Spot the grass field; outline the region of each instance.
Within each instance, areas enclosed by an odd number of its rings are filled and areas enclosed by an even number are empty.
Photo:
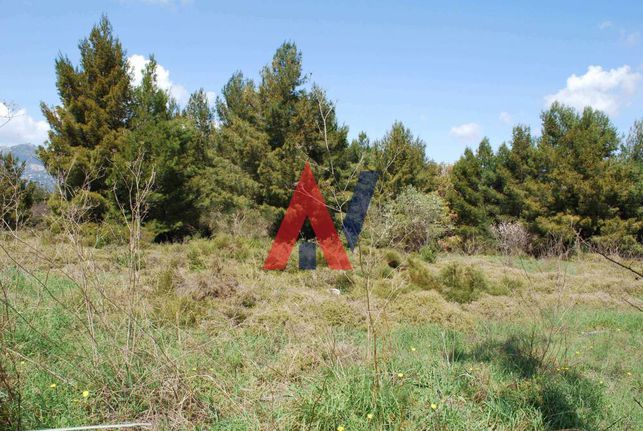
[[[357,430],[643,430],[643,314],[640,310],[643,282],[598,255],[578,255],[569,259],[442,254],[431,264],[418,255],[366,248],[351,257],[355,271],[296,271],[296,256],[286,272],[267,272],[260,269],[270,240],[221,235],[209,240],[197,239],[181,244],[148,245],[143,248],[141,271],[132,272],[127,246],[76,247],[51,235],[41,238],[30,235],[23,241],[3,239],[0,278],[3,290],[2,342],[3,346],[0,421],[23,430],[129,421],[150,422],[155,429],[246,430],[250,429]],[[628,262],[640,268],[642,261]]]

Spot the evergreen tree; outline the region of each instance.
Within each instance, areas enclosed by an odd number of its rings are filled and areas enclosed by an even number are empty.
[[[643,163],[643,120],[637,120],[631,128],[621,152],[626,160]]]
[[[476,153],[466,147],[464,154],[453,166],[451,173],[451,188],[447,193],[447,198],[452,210],[456,213],[457,232],[467,239],[479,236],[487,236],[489,227],[493,219],[490,209],[491,205],[490,199],[495,197],[491,187],[495,182],[493,171],[494,164],[492,150],[486,138],[481,143]]]
[[[259,166],[271,149],[268,143],[269,138],[264,129],[258,94],[253,82],[244,78],[241,72],[236,72],[222,89],[222,97],[217,99],[216,110],[220,125],[217,136],[217,153],[226,158],[233,161],[255,181],[259,181]]]
[[[29,219],[31,215],[31,210],[37,189],[34,184],[23,178],[25,167],[25,162],[20,162],[9,152],[5,153],[0,153],[0,230],[7,228],[15,229],[19,227]]]
[[[400,122],[395,122],[391,128],[382,139],[374,143],[374,162],[376,170],[380,173],[377,186],[378,200],[392,200],[408,186],[412,186],[421,192],[435,191],[439,167],[434,162],[427,160],[425,152],[426,148],[425,144],[421,139],[414,137],[410,130]]]
[[[182,114],[191,121],[198,132],[200,139],[204,142],[210,142],[213,138],[215,129],[214,124],[214,111],[210,106],[206,92],[202,89],[199,90],[191,94],[187,104]]]
[[[509,149],[505,144],[500,146],[497,155],[497,171],[499,185],[502,192],[499,211],[502,216],[514,219],[526,216],[523,213],[526,197],[526,191],[529,187],[528,182],[532,181],[535,174],[534,164],[536,164],[534,142],[528,127],[516,126],[513,130]]]
[[[178,110],[167,92],[159,88],[156,75],[157,63],[152,57],[145,67],[140,85],[133,90],[133,114],[131,120],[131,130],[123,144],[114,155],[111,167],[109,181],[121,202],[126,202],[127,185],[131,180],[128,167],[139,157],[143,157],[145,161],[144,177],[149,178],[154,171],[155,179],[153,191],[150,197],[148,218],[153,222],[155,232],[159,240],[178,238],[201,230],[200,215],[197,205],[200,198],[200,191],[194,187],[194,180],[210,164],[207,140],[203,139],[202,134],[193,119],[180,116]]]
[[[301,54],[293,43],[285,43],[276,52],[270,65],[266,66],[262,72],[262,81],[258,90],[263,133],[265,133],[270,150],[261,161],[258,171],[262,187],[262,201],[269,205],[282,208],[288,205],[296,182],[306,161],[310,162],[320,183],[341,177],[341,166],[334,167],[343,160],[343,153],[347,147],[347,128],[338,124],[334,106],[326,97],[323,91],[315,86],[308,92],[302,86],[307,81],[302,72]]]
[[[62,104],[53,108],[41,103],[42,111],[51,128],[47,147],[40,149],[39,154],[50,174],[63,178],[66,189],[71,190],[85,185],[93,191],[106,196],[109,192],[106,180],[112,154],[124,143],[132,114],[132,95],[128,65],[125,52],[120,42],[113,34],[109,21],[103,16],[98,25],[94,26],[88,38],[81,41],[79,45],[81,61],[79,67],[74,67],[68,58],[61,55],[56,61],[57,88]]]
[[[616,130],[605,114],[587,107],[580,116],[574,109],[555,104],[542,114],[543,126],[543,133],[539,143],[539,150],[543,157],[538,181],[541,186],[531,198],[540,201],[536,206],[544,209],[543,213],[534,220],[536,230],[542,234],[554,232],[569,242],[579,233],[586,238],[599,232],[601,221],[611,218],[618,214],[618,199],[619,189],[624,185],[619,179],[619,167],[614,157],[619,144],[619,140]]]

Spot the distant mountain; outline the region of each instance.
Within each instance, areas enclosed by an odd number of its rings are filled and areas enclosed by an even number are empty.
[[[0,147],[0,152],[5,153],[9,152],[17,159],[26,163],[24,177],[40,185],[47,190],[53,190],[55,183],[54,178],[47,173],[42,162],[36,155],[37,147],[29,144],[21,144],[8,147]]]

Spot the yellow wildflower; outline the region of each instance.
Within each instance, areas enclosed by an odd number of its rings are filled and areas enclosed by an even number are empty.
[[[341,426],[341,425],[337,427],[337,431],[345,431],[345,430],[344,426]]]
[[[51,385],[50,383],[50,388],[54,389],[58,386],[57,385],[56,383],[52,383]]]
[[[431,403],[431,409],[436,410],[437,408],[437,404],[433,403]]]
[[[402,373],[398,373],[397,376],[399,378],[403,378],[404,376],[404,374]]]
[[[369,420],[373,419],[374,415],[372,413],[368,413],[370,414],[367,414],[367,419]]]
[[[411,347],[411,351],[414,352],[416,351],[416,348],[415,347]]]
[[[82,393],[82,397],[84,398],[88,398],[89,396],[89,392],[88,390],[84,390]]]

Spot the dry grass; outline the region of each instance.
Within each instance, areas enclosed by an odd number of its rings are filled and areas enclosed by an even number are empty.
[[[355,379],[369,370],[366,338],[368,313],[364,299],[364,280],[359,270],[344,274],[332,270],[268,272],[260,270],[269,240],[222,235],[211,240],[195,240],[182,244],[144,244],[135,319],[137,343],[131,353],[124,352],[128,300],[126,246],[88,247],[84,262],[61,238],[28,236],[21,242],[4,239],[0,265],[14,331],[9,341],[25,409],[23,423],[31,427],[131,419],[151,420],[157,429],[176,429],[208,424],[215,429],[331,429],[339,425],[320,422],[324,411],[335,418],[345,407],[325,405],[329,399],[343,400],[342,384],[362,388]],[[456,389],[464,381],[451,371],[457,365],[458,351],[481,341],[477,335],[458,347],[448,334],[455,330],[457,340],[493,325],[519,325],[528,332],[534,324],[553,331],[557,342],[571,333],[577,339],[571,319],[577,309],[633,313],[630,303],[639,301],[642,283],[598,256],[584,255],[569,261],[498,256],[441,255],[435,264],[422,263],[414,256],[402,255],[401,266],[378,274],[371,299],[376,310],[382,369],[378,400],[414,411],[423,409],[407,399],[395,367],[410,367],[419,383],[425,371],[405,344],[408,331],[422,327],[439,338],[433,341],[411,341],[426,351],[425,365],[437,367],[430,378],[452,395],[442,395],[442,408],[462,413],[460,423],[446,415],[433,425],[461,423],[462,430],[488,427],[489,400],[512,390],[490,365],[484,366],[470,389]],[[474,267],[484,275],[488,288],[473,302],[462,304],[448,301],[441,292],[441,271],[453,264]],[[83,297],[77,282],[83,275],[82,266],[90,275],[95,309],[97,358],[92,359],[91,342],[84,325]],[[547,429],[534,411],[518,408],[495,422],[497,429]],[[567,355],[568,345],[544,353],[550,362],[543,369],[554,369]],[[92,389],[88,400],[73,401],[85,387]],[[61,389],[54,393],[46,387],[55,380]],[[417,422],[397,421],[412,430]],[[639,420],[631,412],[624,423]],[[619,367],[632,367],[632,357]],[[557,327],[544,316],[555,316]],[[371,403],[370,394],[362,402]],[[20,357],[29,358],[23,366]],[[389,429],[384,420],[380,426]]]

